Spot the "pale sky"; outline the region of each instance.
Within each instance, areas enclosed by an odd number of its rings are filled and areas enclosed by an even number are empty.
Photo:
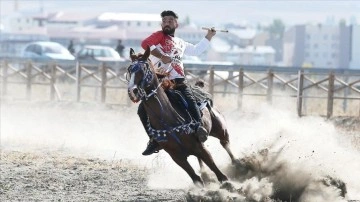
[[[337,23],[340,19],[345,19],[348,23],[351,18],[357,18],[358,25],[360,22],[360,1],[335,1],[317,0],[309,1],[305,0],[301,1],[289,0],[251,0],[253,1],[235,0],[229,1],[209,0],[205,1],[197,0],[172,0],[170,1],[152,0],[143,1],[137,0],[128,1],[118,0],[27,0],[17,0],[20,11],[39,10],[42,5],[44,10],[50,12],[63,10],[64,11],[103,12],[124,12],[137,13],[135,12],[157,14],[164,10],[173,10],[179,14],[180,20],[189,15],[190,19],[198,24],[214,25],[219,24],[249,22],[254,24],[261,23],[268,23],[276,18],[280,18],[287,24],[300,24],[310,22],[318,23],[323,22],[328,18],[332,16]],[[14,11],[14,4],[15,0],[0,0],[1,11],[1,15],[7,15]]]

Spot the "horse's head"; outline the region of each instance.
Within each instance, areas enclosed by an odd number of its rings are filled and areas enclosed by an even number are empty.
[[[148,58],[150,54],[150,50],[149,48],[142,54],[135,54],[134,50],[131,47],[130,52],[130,57],[132,61],[131,65],[128,68],[127,76],[128,84],[128,94],[130,98],[133,102],[137,102],[141,100],[145,96],[147,96],[146,92],[156,89],[157,80],[152,63]]]

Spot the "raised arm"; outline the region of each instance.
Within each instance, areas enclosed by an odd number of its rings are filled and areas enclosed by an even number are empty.
[[[217,32],[212,29],[209,29],[205,37],[199,43],[195,44],[196,45],[186,42],[186,43],[185,55],[192,55],[196,56],[201,54],[202,53],[207,50],[210,45],[210,42],[212,38],[216,33]]]

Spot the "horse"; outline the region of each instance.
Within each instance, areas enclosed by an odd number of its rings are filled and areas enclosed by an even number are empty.
[[[148,121],[152,131],[150,134],[181,168],[185,170],[192,180],[195,185],[205,186],[202,178],[196,174],[194,170],[187,160],[188,156],[192,155],[197,157],[200,165],[201,171],[203,170],[203,162],[214,172],[219,182],[221,183],[228,180],[227,176],[221,172],[215,163],[211,155],[202,143],[195,137],[194,132],[191,128],[192,124],[187,121],[186,116],[186,112],[175,104],[171,102],[165,90],[162,86],[164,80],[160,81],[153,64],[148,58],[150,54],[149,48],[142,54],[136,54],[131,47],[130,52],[131,63],[127,70],[128,90],[128,97],[135,103],[142,101],[144,108],[148,115]],[[219,139],[222,146],[227,152],[231,159],[232,163],[237,162],[229,146],[229,135],[225,120],[221,113],[215,108],[208,104],[201,111],[203,115],[202,118],[203,126],[209,131],[209,135]]]

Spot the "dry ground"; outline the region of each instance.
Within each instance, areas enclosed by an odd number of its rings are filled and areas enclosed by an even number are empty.
[[[123,161],[109,161],[92,158],[89,159],[66,156],[60,153],[28,153],[12,151],[2,151],[0,165],[0,201],[185,201],[183,190],[173,190],[165,189],[153,190],[147,187],[147,170],[133,165],[129,162]]]
[[[27,151],[1,147],[0,160],[0,201],[185,201],[188,194],[187,190],[162,188],[158,189],[153,189],[148,186],[149,174],[151,171],[147,167],[137,164],[126,158],[122,159],[105,160],[101,158],[78,156],[76,157],[68,151],[44,150],[29,150]],[[87,131],[94,130],[97,135],[97,130],[108,132],[94,137],[94,141],[99,141],[105,139],[103,143],[109,145],[111,141],[123,141],[123,139],[115,139],[111,136],[106,137],[105,134],[113,134],[117,129],[114,125],[121,127],[139,123],[131,121],[124,123],[120,121],[114,122],[109,122],[118,119],[121,115],[111,111],[103,110],[90,113],[90,107],[84,110],[79,114],[71,110],[61,113],[50,111],[50,115],[65,117],[56,121],[65,125],[74,122],[81,122],[79,128],[75,128],[72,132],[77,133],[83,130],[81,123],[85,126],[95,126]],[[360,118],[338,117],[331,120],[337,128],[345,134],[350,136],[355,147],[359,149],[360,141],[359,130],[360,132]],[[13,117],[9,115],[6,117],[11,119],[10,126],[16,121],[25,122],[32,117],[41,123],[48,123],[44,117],[49,114],[40,110],[40,114],[34,118],[31,114],[33,108],[17,110],[14,108],[8,112],[24,113],[24,118]],[[51,130],[50,126],[45,130],[38,130],[45,135],[34,136],[34,137],[45,138]],[[18,137],[26,138],[27,132],[20,130],[22,134]],[[24,125],[31,128],[33,123],[31,120]],[[102,125],[96,126],[98,120],[102,120]],[[260,128],[248,128],[252,132]],[[12,128],[8,128],[7,132],[13,133]],[[140,151],[143,145],[135,149]],[[96,114],[96,119],[88,119],[94,116]],[[138,142],[135,138],[131,143]],[[125,119],[130,117],[123,116]],[[131,113],[128,110],[126,114]],[[123,148],[128,145],[122,145]],[[84,112],[86,116],[82,116]]]

